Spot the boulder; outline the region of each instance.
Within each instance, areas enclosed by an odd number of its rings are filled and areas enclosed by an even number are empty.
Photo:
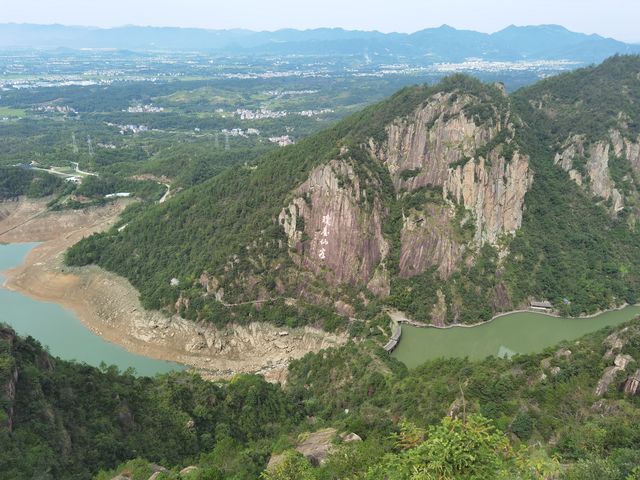
[[[624,393],[628,395],[636,395],[638,390],[640,387],[640,368],[634,372],[634,374],[628,377],[624,385]]]
[[[333,446],[333,441],[337,433],[336,428],[326,428],[309,434],[297,445],[296,450],[309,460],[312,464],[317,466],[323,463],[329,455]]]
[[[199,470],[199,467],[195,466],[188,466],[184,468],[178,473],[181,475],[185,475],[195,471]]]
[[[609,388],[618,373],[625,370],[628,365],[634,359],[629,355],[617,355],[614,361],[614,365],[606,368],[596,387],[594,394],[598,397],[602,396]]]
[[[343,434],[341,437],[343,442],[346,443],[358,442],[362,442],[362,438],[358,435],[357,434],[352,432],[353,433]]]
[[[283,454],[275,454],[270,457],[270,458],[266,468],[267,471],[271,471],[277,466],[285,459],[285,455]]]

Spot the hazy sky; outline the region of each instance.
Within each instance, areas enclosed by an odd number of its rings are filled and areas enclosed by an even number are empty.
[[[627,41],[640,42],[640,0],[312,0],[119,0],[2,0],[0,11],[0,22],[41,23],[58,23],[70,25],[117,26],[128,24],[143,25],[217,28],[246,28],[256,30],[271,30],[288,27],[305,29],[324,26],[371,30],[410,32],[447,23],[455,27],[492,32],[511,24],[524,25],[551,23],[560,24],[574,31],[599,34]]]

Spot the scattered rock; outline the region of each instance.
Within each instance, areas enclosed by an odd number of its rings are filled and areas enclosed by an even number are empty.
[[[614,361],[614,365],[620,369],[624,370],[633,359],[634,358],[629,355],[617,355]]]
[[[311,462],[315,466],[321,465],[329,455],[333,446],[333,441],[338,431],[334,428],[327,428],[309,434],[300,442],[295,449]]]
[[[346,317],[353,317],[355,314],[355,310],[353,306],[341,300],[339,300],[334,303],[334,306],[337,313]]]
[[[285,455],[281,454],[274,454],[270,458],[266,468],[267,472],[272,470],[281,463],[285,459]]]
[[[462,398],[458,397],[452,403],[449,408],[447,415],[451,418],[458,418],[461,412],[464,410],[465,406],[464,401]]]
[[[628,395],[636,395],[638,390],[640,387],[640,369],[638,369],[627,379],[624,385],[624,393]]]
[[[598,397],[602,396],[609,388],[618,373],[625,370],[628,365],[634,359],[629,355],[617,355],[614,361],[614,366],[608,367],[605,370],[596,387],[594,394]]]
[[[341,435],[342,440],[344,443],[361,442],[362,438],[358,435],[352,432],[352,433],[345,434]]]
[[[152,463],[151,467],[153,472],[155,472],[147,479],[150,480],[157,480],[157,479],[162,473],[167,471],[167,469],[161,466]]]
[[[616,353],[620,352],[627,342],[626,338],[623,338],[621,334],[628,332],[628,327],[618,332],[615,332],[609,335],[603,342],[604,346],[608,347],[608,349],[604,356],[606,358],[612,358]]]
[[[199,467],[195,466],[187,466],[179,472],[181,476],[182,475],[185,475],[192,472],[199,470]]]

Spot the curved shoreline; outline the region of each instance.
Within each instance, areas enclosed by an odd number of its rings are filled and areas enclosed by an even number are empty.
[[[116,221],[127,202],[119,202],[107,207],[96,207],[83,212],[46,212],[32,221],[30,214],[42,207],[43,202],[24,201],[21,205],[0,205],[10,212],[0,219],[0,227],[20,223],[20,227],[0,236],[0,241],[7,243],[41,242],[29,252],[21,265],[3,273],[5,288],[18,292],[40,301],[56,303],[71,311],[84,326],[107,341],[120,346],[132,353],[157,359],[179,363],[194,369],[209,379],[227,378],[237,373],[260,373],[273,382],[284,380],[290,359],[302,357],[306,353],[346,342],[345,336],[330,334],[309,327],[292,330],[265,324],[253,324],[216,329],[213,325],[191,322],[176,316],[169,317],[159,312],[146,311],[140,304],[138,292],[126,279],[96,267],[69,268],[63,265],[64,253],[68,247],[91,233],[107,229]]]

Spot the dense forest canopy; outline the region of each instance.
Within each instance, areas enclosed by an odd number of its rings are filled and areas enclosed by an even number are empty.
[[[636,320],[615,329],[608,329],[536,354],[474,362],[463,359],[435,359],[410,372],[373,343],[365,342],[311,354],[291,364],[287,386],[268,385],[261,377],[242,375],[228,382],[211,383],[185,372],[144,379],[106,367],[100,369],[52,358],[32,339],[21,339],[6,327],[1,330],[0,351],[0,471],[10,479],[87,479],[104,469],[96,478],[109,480],[126,471],[135,480],[147,480],[159,465],[168,469],[160,479],[257,479],[272,455],[282,455],[279,465],[262,476],[268,479],[417,479],[416,471],[446,479],[475,478],[625,479],[638,477],[639,399],[630,388],[640,353],[640,322]],[[328,428],[335,428],[335,439],[329,438],[332,453],[318,468],[294,450],[311,433]],[[607,376],[615,356],[629,359],[628,365],[613,377]],[[363,439],[352,443],[340,440],[341,432],[353,432]],[[182,476],[178,472],[189,465],[199,467]],[[601,392],[600,385],[608,377],[608,387]]]

